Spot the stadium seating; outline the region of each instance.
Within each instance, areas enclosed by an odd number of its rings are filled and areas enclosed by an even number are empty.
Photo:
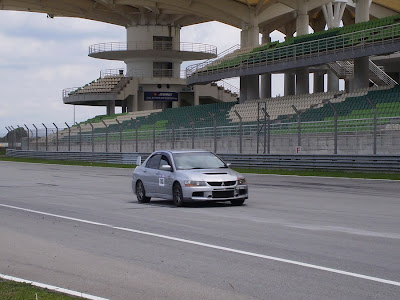
[[[238,67],[241,65],[264,63],[268,61],[286,60],[291,59],[296,56],[310,55],[317,50],[321,52],[340,48],[361,43],[370,43],[400,36],[400,15],[397,15],[388,17],[332,29],[292,38],[288,38],[285,42],[277,42],[267,43],[252,49],[247,48],[235,51],[223,57],[216,60],[196,71],[196,73],[209,72],[213,72],[222,69]],[[318,41],[318,47],[315,47],[315,41]],[[378,30],[368,30],[374,28]]]
[[[121,80],[123,77],[123,75],[113,75],[109,76],[106,76],[102,78],[100,78],[80,88],[68,94],[71,95],[77,94],[94,93],[109,93],[113,91],[113,90]]]

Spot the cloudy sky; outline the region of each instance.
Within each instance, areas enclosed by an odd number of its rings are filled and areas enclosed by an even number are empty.
[[[125,28],[98,22],[72,18],[60,18],[48,19],[45,14],[5,11],[0,11],[0,138],[7,133],[5,126],[29,125],[45,123],[47,125],[54,123],[61,126],[66,122],[72,124],[74,119],[74,111],[73,106],[62,104],[62,90],[66,88],[82,86],[98,78],[101,70],[125,67],[124,62],[101,60],[88,57],[88,47],[93,44],[104,42],[126,42]],[[240,30],[214,21],[210,23],[191,26],[181,29],[181,41],[211,44],[217,46],[219,53],[240,42]],[[75,112],[75,117],[77,122],[86,120],[92,116],[105,114],[105,108],[100,108],[77,106]],[[282,35],[276,33],[272,35],[273,40],[282,39]],[[275,87],[272,94],[282,94],[280,88]],[[229,81],[237,86],[237,80]],[[121,112],[118,107],[117,113]]]

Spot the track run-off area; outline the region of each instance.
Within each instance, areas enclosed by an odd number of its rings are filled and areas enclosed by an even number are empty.
[[[11,276],[109,299],[398,299],[400,294],[400,185],[399,181],[263,175],[247,174],[250,196],[242,207],[234,207],[227,203],[209,203],[191,204],[181,208],[174,207],[171,201],[154,199],[148,204],[138,204],[130,186],[132,169],[125,169],[0,162],[0,274]]]

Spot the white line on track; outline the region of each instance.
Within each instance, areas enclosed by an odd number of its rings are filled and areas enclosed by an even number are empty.
[[[250,252],[205,243],[201,242],[173,237],[165,235],[142,231],[123,227],[119,227],[107,224],[101,223],[70,217],[39,211],[19,207],[2,204],[0,204],[1,207],[34,213],[36,214],[48,216],[87,224],[99,226],[132,233],[155,237],[178,242],[195,245],[208,248],[254,257],[295,265],[317,270],[349,276],[353,277],[391,285],[400,287],[400,282],[369,276],[341,270],[300,262],[266,255]]]
[[[91,300],[108,300],[108,299],[95,296],[88,294],[75,291],[63,288],[45,284],[32,281],[19,278],[2,274],[0,272],[0,278],[2,278],[5,280],[13,281],[18,282],[25,283],[42,288],[69,295],[74,296],[80,297]]]

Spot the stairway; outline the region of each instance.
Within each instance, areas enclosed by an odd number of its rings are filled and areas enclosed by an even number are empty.
[[[370,80],[374,85],[379,86],[390,86],[397,85],[399,84],[386,73],[384,72],[383,68],[378,66],[371,60],[369,60],[369,76]],[[354,76],[354,65],[353,61],[349,60],[341,61],[332,62],[328,64],[329,67],[339,78],[347,80],[348,79],[352,79]]]

